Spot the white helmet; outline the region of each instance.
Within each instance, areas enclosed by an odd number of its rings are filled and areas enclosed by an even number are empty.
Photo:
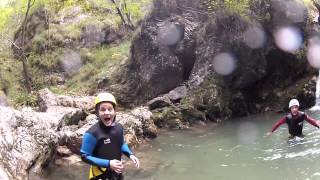
[[[300,106],[299,103],[300,102],[296,99],[291,99],[289,103],[289,110],[292,106],[296,106],[294,105],[299,106]]]

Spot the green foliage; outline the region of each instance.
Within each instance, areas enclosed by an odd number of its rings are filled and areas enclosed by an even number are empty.
[[[67,84],[68,87],[66,91],[73,93],[88,93],[91,89],[95,89],[97,81],[106,77],[111,78],[110,76],[118,71],[121,65],[128,59],[130,52],[130,47],[131,41],[125,41],[117,46],[111,47],[106,46],[98,48],[90,49],[83,49],[80,53],[82,57],[87,63],[81,68],[77,74],[73,76],[71,80]]]
[[[26,105],[32,106],[36,106],[37,104],[37,96],[34,94],[29,95],[25,90],[21,83],[17,83],[21,81],[22,81],[21,64],[17,63],[13,60],[8,60],[10,61],[2,61],[2,63],[0,69],[0,74],[1,72],[0,79],[0,87],[2,88],[6,88],[8,94],[7,95],[8,99],[12,102],[9,104],[12,104],[16,106],[16,107]]]
[[[205,0],[204,3],[207,8],[207,10],[211,12],[214,11],[221,6],[221,2],[216,0]]]
[[[60,26],[55,24],[52,24],[49,28],[49,29],[36,34],[32,40],[32,51],[38,54],[41,54],[46,53],[51,51],[55,51],[60,48],[64,47],[66,42],[78,42],[80,38],[81,34],[81,32],[80,28],[76,27],[76,25],[69,25],[65,27]]]
[[[34,107],[37,106],[37,95],[35,94],[29,94],[26,92],[20,92],[15,96],[13,97],[13,101],[14,103],[17,107],[22,106],[30,106]]]
[[[136,22],[137,20],[141,20],[139,19],[144,15],[144,11],[143,11],[141,6],[141,2],[139,2],[132,0],[121,0],[120,3],[120,4],[124,5],[122,4],[126,3],[126,5],[124,8],[123,6],[121,7],[124,13],[129,14],[131,15],[132,19]]]
[[[0,68],[0,96],[3,90],[6,94],[6,91],[9,91],[10,85],[10,80],[8,79],[8,75],[7,77],[5,73],[4,75],[5,70],[1,67]]]
[[[30,71],[32,79],[32,89],[35,91],[39,90],[43,88],[47,85],[48,85],[49,81],[48,83],[45,78],[45,74],[43,70],[38,68],[31,68]]]
[[[204,3],[207,7],[207,10],[211,12],[214,11],[224,8],[234,13],[236,13],[243,17],[248,18],[247,12],[250,7],[250,0],[205,0]]]
[[[104,46],[97,48],[82,48],[80,42],[83,28],[89,25],[93,25],[99,28],[109,27],[116,28],[122,23],[113,3],[109,0],[35,0],[33,5],[30,11],[30,15],[39,9],[39,7],[44,7],[49,12],[49,26],[43,26],[34,30],[30,44],[31,53],[28,59],[28,64],[32,80],[32,87],[34,91],[47,87],[53,91],[62,94],[86,93],[95,89],[97,81],[105,78],[110,79],[114,73],[117,73],[129,57],[130,51],[131,40],[126,40],[119,44],[111,46]],[[24,88],[21,63],[15,60],[12,55],[11,45],[8,40],[0,42],[0,71],[2,74],[0,78],[0,87],[8,87],[9,91],[8,98],[13,104],[22,105],[36,105],[35,94],[28,95]],[[28,0],[13,0],[10,4],[0,8],[0,33],[5,34],[8,39],[13,39],[14,34],[21,25],[24,18]],[[62,76],[54,76],[60,72],[59,65],[59,57],[66,47],[75,49],[80,52],[84,64],[78,73],[74,74],[70,79],[66,79],[66,83],[64,87],[58,86],[54,83],[50,84],[51,80],[56,81]],[[138,22],[148,11],[146,9],[151,4],[151,0],[127,0],[127,12],[130,12],[133,22]],[[61,18],[67,21],[71,23],[60,24]],[[43,24],[45,22],[38,22]]]
[[[53,72],[57,70],[59,61],[58,58],[61,54],[62,53],[62,49],[58,49],[55,51],[50,53],[46,53],[41,55],[38,55],[32,54],[28,59],[31,66],[31,68],[35,68],[42,69],[42,71],[47,72]]]
[[[0,8],[0,30],[2,30],[10,17],[14,10],[12,10],[14,9],[10,7],[6,7],[4,8]]]
[[[247,10],[248,12],[250,0],[226,0],[224,1],[227,8],[233,12],[238,14],[242,16],[247,16]]]

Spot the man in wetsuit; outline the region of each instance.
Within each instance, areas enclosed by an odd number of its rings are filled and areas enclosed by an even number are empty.
[[[288,127],[289,135],[290,133],[290,138],[297,136],[299,137],[303,137],[302,128],[303,130],[303,123],[305,119],[309,124],[310,124],[318,128],[319,128],[319,123],[314,119],[307,115],[306,113],[299,111],[299,101],[296,99],[291,99],[289,103],[289,105],[290,113],[281,118],[281,119],[274,124],[269,134],[273,133],[279,126],[285,123],[287,123]]]
[[[90,169],[89,178],[91,180],[122,180],[123,165],[121,159],[121,155],[124,154],[132,160],[138,169],[140,165],[138,158],[134,156],[128,145],[124,142],[123,129],[122,125],[116,122],[115,121],[116,114],[115,109],[117,105],[116,101],[113,95],[109,93],[101,93],[96,97],[95,102],[96,113],[99,121],[91,127],[89,129],[84,135],[82,145],[80,151],[81,156],[83,160],[91,165]]]

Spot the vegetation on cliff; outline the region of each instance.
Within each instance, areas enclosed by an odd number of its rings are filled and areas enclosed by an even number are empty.
[[[140,20],[147,14],[151,7],[151,0],[130,1],[84,0],[31,0],[31,5],[27,19],[26,29],[23,26],[23,21],[27,9],[26,5],[30,0],[24,0],[20,1],[11,1],[3,2],[0,7],[0,31],[1,35],[0,52],[0,85],[2,93],[7,95],[8,101],[13,105],[36,105],[37,90],[47,87],[58,93],[67,94],[89,94],[95,91],[100,80],[108,78],[112,78],[110,71],[118,71],[120,65],[124,65],[129,58],[130,47],[134,30],[131,26],[138,26]],[[23,76],[23,68],[17,57],[22,55],[17,50],[18,47],[23,49],[27,59],[27,65],[30,76],[29,79],[32,85],[32,93],[28,93],[25,87],[26,80]],[[21,40],[24,29],[26,32],[24,38],[26,42],[22,48]],[[119,14],[118,10],[119,8],[125,17],[124,22]],[[130,29],[125,25],[131,20]]]

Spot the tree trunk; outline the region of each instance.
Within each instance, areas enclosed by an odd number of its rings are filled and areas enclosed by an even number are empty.
[[[27,23],[30,10],[31,6],[34,4],[35,0],[31,3],[32,0],[28,0],[27,9],[25,15],[25,17],[23,23],[22,38],[21,49],[21,53],[20,58],[19,58],[23,65],[23,74],[25,81],[25,85],[28,92],[30,94],[32,90],[31,83],[31,77],[28,70],[27,59],[27,57],[25,51],[25,34],[27,30]]]
[[[26,58],[21,58],[21,59],[23,66],[23,74],[25,81],[26,88],[28,93],[30,94],[32,90],[30,76],[27,64],[27,58],[25,57]]]

